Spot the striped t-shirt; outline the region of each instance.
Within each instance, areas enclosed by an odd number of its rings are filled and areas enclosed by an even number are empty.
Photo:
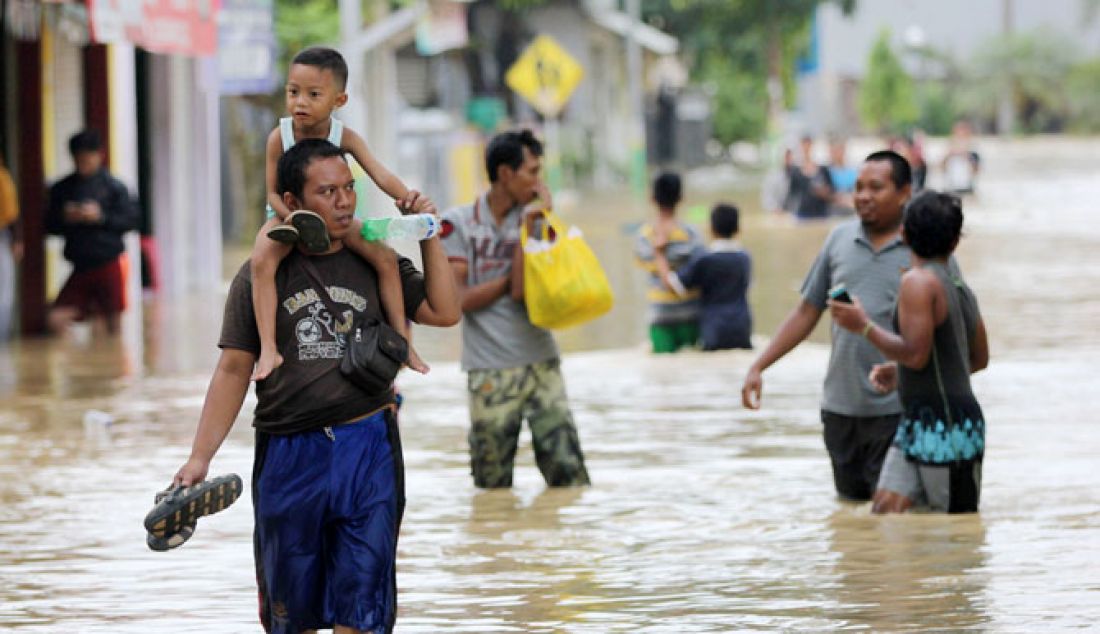
[[[650,307],[649,320],[651,324],[658,325],[672,324],[697,321],[700,308],[700,293],[696,290],[692,290],[685,295],[680,295],[665,288],[658,273],[654,258],[655,254],[653,245],[654,229],[652,225],[647,223],[640,228],[635,243],[634,251],[637,262],[648,274],[648,287],[646,295]],[[692,259],[706,254],[706,250],[699,232],[693,227],[683,224],[678,224],[669,234],[665,255],[669,263],[670,269],[674,271],[685,265]]]
[[[514,300],[509,293],[479,310],[464,312],[462,323],[463,344],[461,362],[462,370],[507,369],[521,367],[559,357],[558,349],[551,332],[531,324],[524,302]],[[522,207],[514,207],[497,223],[490,210],[486,195],[482,195],[471,205],[455,208],[443,214],[442,241],[449,259],[467,264],[467,285],[473,287],[511,274],[514,249],[519,248]]]

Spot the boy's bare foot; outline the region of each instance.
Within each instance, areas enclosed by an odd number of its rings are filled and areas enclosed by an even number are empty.
[[[268,378],[275,369],[282,365],[284,359],[279,353],[266,353],[261,350],[261,355],[257,362],[251,377],[251,381],[259,381]]]
[[[408,358],[406,364],[410,369],[422,374],[426,374],[430,371],[430,367],[421,359],[412,346],[409,346],[408,351]]]

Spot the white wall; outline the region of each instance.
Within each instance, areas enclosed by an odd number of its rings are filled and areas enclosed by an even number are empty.
[[[221,254],[222,246],[220,213],[219,134],[217,82],[209,60],[156,55],[151,58],[149,74],[151,131],[151,196],[153,232],[158,244],[161,268],[161,292],[168,297],[180,297],[192,291],[214,290],[221,287]]]

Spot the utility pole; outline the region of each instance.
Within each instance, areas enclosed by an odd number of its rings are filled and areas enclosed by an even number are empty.
[[[997,130],[999,134],[1004,135],[1011,134],[1015,128],[1016,120],[1015,104],[1016,82],[1011,60],[1007,60],[1006,81],[1002,88],[997,113]],[[1002,0],[1002,32],[1007,41],[1014,34],[1014,0]]]
[[[363,130],[364,97],[362,88],[363,52],[354,44],[362,24],[362,14],[360,0],[339,0],[339,5],[341,49],[348,66],[348,77],[346,91],[349,96],[348,103],[344,106],[341,118],[353,129]]]
[[[643,196],[646,189],[646,138],[645,107],[642,83],[642,62],[639,31],[641,22],[640,0],[625,0],[628,14],[631,21],[627,41],[627,68],[629,92],[633,117],[629,142],[630,158],[630,182],[632,190],[636,195]]]

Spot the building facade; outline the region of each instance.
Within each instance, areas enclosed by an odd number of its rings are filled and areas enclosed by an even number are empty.
[[[0,43],[4,61],[0,65],[2,149],[17,186],[23,212],[21,226],[25,252],[19,274],[19,318],[23,334],[43,334],[47,309],[68,271],[58,244],[44,234],[44,213],[48,185],[73,169],[67,146],[69,136],[86,127],[98,129],[105,139],[108,166],[137,196],[143,214],[141,231],[128,238],[132,273],[130,306],[125,323],[140,323],[142,263],[158,270],[159,291],[170,297],[221,285],[221,241],[218,162],[219,134],[216,47],[216,1],[181,3],[166,0],[138,3],[144,12],[125,12],[111,0],[53,3],[26,0],[8,3]]]

